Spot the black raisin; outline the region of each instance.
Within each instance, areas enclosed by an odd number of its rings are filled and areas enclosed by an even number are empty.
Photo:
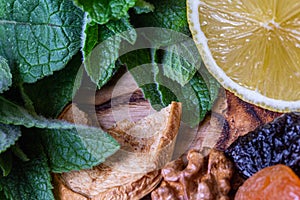
[[[278,164],[284,164],[290,167],[300,177],[300,113],[289,113],[283,115],[271,122],[258,127],[253,131],[245,135],[240,137],[230,145],[230,147],[224,152],[227,156],[231,157],[240,173],[246,178],[252,176],[253,174],[266,167]]]

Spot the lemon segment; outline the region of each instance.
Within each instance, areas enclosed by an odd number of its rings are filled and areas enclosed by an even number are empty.
[[[268,109],[285,112],[292,111],[300,111],[300,0],[294,0],[222,0],[187,0],[187,12],[190,29],[199,51],[205,64],[208,69],[225,88],[233,92],[244,100]]]

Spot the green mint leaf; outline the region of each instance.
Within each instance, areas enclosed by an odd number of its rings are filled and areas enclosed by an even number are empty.
[[[0,187],[3,191],[7,199],[14,200],[34,200],[41,199],[54,200],[54,197],[52,193],[52,187],[51,183],[50,170],[48,166],[47,159],[40,142],[38,137],[33,134],[28,132],[25,137],[21,138],[22,147],[27,155],[29,155],[30,160],[28,162],[24,162],[18,159],[13,159],[13,166],[11,171],[8,176],[0,178]]]
[[[21,160],[24,161],[29,161],[29,158],[28,157],[24,152],[18,145],[15,145],[11,147],[11,150],[13,154]]]
[[[164,74],[164,70],[169,66],[165,59],[155,58],[160,56],[157,52],[153,54],[153,50],[145,49],[144,49],[124,54],[120,59],[126,65],[140,87],[142,88],[145,98],[149,99],[151,104],[155,109],[159,109],[165,107],[173,101],[178,101],[182,102],[183,110],[183,121],[192,126],[196,125],[204,118],[206,113],[210,110],[218,92],[218,85],[214,84],[213,78],[205,73],[206,78],[204,79],[198,72],[184,85],[179,84],[177,79],[176,81],[171,79]],[[161,59],[162,64],[157,63]],[[170,71],[175,69],[170,68]]]
[[[136,14],[140,14],[145,13],[153,12],[155,8],[154,7],[153,5],[143,0],[137,0],[135,6],[133,8]]]
[[[117,21],[112,21],[106,24],[106,27],[111,31],[113,35],[117,35],[117,34],[121,36],[121,38],[127,41],[131,44],[134,44],[137,38],[137,36],[136,32],[130,23],[128,18],[123,18]]]
[[[88,55],[89,55],[99,42],[98,43],[99,33],[99,25],[93,22],[89,15],[85,14],[84,17],[83,33],[82,37],[83,37],[82,45],[82,49],[81,50],[83,55],[84,61]]]
[[[28,128],[34,127],[41,128],[48,128],[53,129],[58,128],[62,128],[66,129],[75,127],[75,125],[63,121],[51,119],[47,119],[41,116],[33,115],[32,115],[25,109],[24,108],[13,103],[0,96],[0,123],[17,125],[21,125],[24,126]]]
[[[24,107],[28,110],[29,113],[36,114],[34,106],[32,101],[28,95],[25,91],[24,87],[24,83],[20,83],[19,85],[19,89],[21,97],[21,98],[23,102]]]
[[[164,63],[163,68],[163,72],[165,76],[175,81],[176,81],[183,86],[193,77],[197,70],[198,69],[194,66],[200,66],[201,60],[201,59],[200,55],[193,55],[192,51],[198,53],[197,49],[193,41],[189,39],[185,42],[181,42],[177,44],[168,46],[166,47],[166,51],[163,57],[162,63]],[[190,62],[192,61],[193,63]]]
[[[119,50],[121,43],[122,39],[134,44],[136,38],[136,34],[133,28],[130,24],[127,18],[123,18],[119,20],[115,21],[111,21],[104,25],[99,25],[94,23],[90,20],[89,16],[86,16],[85,24],[84,29],[83,42],[83,46],[82,50],[84,58],[84,63],[87,73],[93,82],[97,84],[100,89],[113,75],[116,71],[119,66],[115,64],[119,56]],[[129,31],[129,34],[123,34],[124,31]]]
[[[91,0],[87,1],[83,0],[74,0],[75,4],[90,15],[92,20],[97,23],[100,24],[104,24],[111,20],[117,20],[127,15],[127,13],[128,9],[134,6],[136,0],[104,0],[100,1],[96,0]]]
[[[109,134],[107,134],[99,128],[73,124],[58,120],[52,120],[39,116],[31,115],[23,108],[6,100],[2,97],[0,97],[0,122],[8,124],[22,125],[28,128],[34,127],[41,128],[47,128],[39,131],[45,133],[45,139],[50,134],[53,139],[49,142],[45,142],[48,155],[52,160],[56,158],[54,157],[65,150],[65,153],[60,155],[71,164],[65,167],[70,170],[73,168],[85,167],[89,166],[90,167],[103,161],[107,157],[116,152],[120,146]],[[61,169],[66,162],[67,161],[57,162]],[[64,136],[69,141],[69,145],[65,146]],[[76,161],[76,155],[80,158],[79,154],[81,155],[82,161]],[[50,151],[49,145],[56,144]],[[53,151],[55,156],[50,156]],[[58,151],[59,153],[55,153],[54,151]],[[81,166],[85,161],[85,165]],[[75,154],[71,153],[75,152]]]
[[[81,65],[81,56],[75,56],[67,65],[65,68],[59,71],[55,72],[52,76],[46,77],[44,79],[40,80],[33,84],[24,84],[25,91],[33,103],[34,109],[35,107],[35,112],[46,117],[56,118],[66,105],[71,102],[75,92],[79,87],[83,71],[80,67]]]
[[[198,117],[198,122],[202,120],[205,116],[208,111],[211,110],[212,105],[215,99],[211,99],[209,91],[209,87],[206,82],[203,78],[199,73],[196,73],[192,79],[190,80],[190,84],[194,91],[196,95],[198,102],[199,107],[198,112],[199,110]],[[185,95],[187,98],[189,94],[185,94]],[[193,102],[193,100],[190,101]]]
[[[203,63],[200,63],[201,67],[189,81],[183,86],[176,81],[170,79],[162,73],[162,69],[166,69],[163,62],[159,69],[159,73],[156,74],[156,82],[162,86],[158,87],[161,94],[161,98],[165,105],[168,105],[172,101],[177,100],[182,102],[183,108],[183,115],[182,119],[191,126],[197,125],[205,116],[207,112],[211,110],[212,106],[218,95],[220,86],[216,80],[212,77],[206,69]]]
[[[135,27],[159,27],[169,29],[171,29],[178,32],[181,32],[187,35],[191,35],[190,34],[187,21],[186,12],[186,2],[184,1],[172,0],[159,0],[161,1],[153,0],[148,0],[149,3],[153,5],[155,9],[154,12],[146,13],[132,16],[133,18],[132,22]]]
[[[116,38],[109,38],[100,44],[95,48],[94,48],[92,52],[86,56],[84,60],[84,64],[86,71],[93,82],[97,84],[100,89],[110,78],[111,78],[115,71],[115,63],[118,57],[118,51],[120,46],[121,40],[120,36]],[[108,31],[103,29],[101,31]]]
[[[107,157],[111,155],[117,151],[119,147],[117,143],[111,140],[111,138],[103,134],[99,134],[99,131],[95,129],[69,129],[65,130],[59,129],[52,130],[37,130],[42,136],[42,142],[49,160],[51,171],[58,173],[65,172],[73,170],[77,170],[90,168],[104,161]]]
[[[10,151],[6,151],[6,152],[0,154],[0,167],[2,171],[2,175],[5,176],[7,176],[10,172],[12,168],[12,155]]]
[[[156,68],[157,68],[156,64],[152,60],[152,54],[150,49],[139,49],[141,50],[136,50],[125,54],[120,57],[121,62],[126,65],[126,66],[134,78],[138,85],[143,91],[144,97],[149,100],[153,108],[157,109],[155,110],[160,110],[161,108],[165,106],[162,101],[160,92],[158,91],[159,84],[157,84],[155,80]]]
[[[70,1],[64,0],[59,0],[23,1],[9,0],[0,2],[0,54],[7,59],[10,66],[15,66],[12,70],[13,74],[17,76],[20,82],[24,82],[31,83],[35,81],[51,74],[55,71],[62,69],[79,49],[81,39],[83,12]]]
[[[12,83],[12,75],[10,71],[10,69],[8,65],[7,60],[0,56],[0,93],[4,92],[4,91],[8,90]]]
[[[21,130],[19,126],[9,125],[4,124],[0,123],[0,153],[4,152],[5,151],[11,146],[15,144],[15,143],[21,135]]]
[[[220,92],[220,85],[218,81],[210,74],[202,61],[199,71],[201,75],[201,76],[204,80],[209,90],[210,98],[211,102],[214,102],[217,98]]]

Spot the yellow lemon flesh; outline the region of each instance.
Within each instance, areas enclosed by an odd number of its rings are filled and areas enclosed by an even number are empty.
[[[293,111],[300,111],[300,0],[187,0],[187,12],[190,29],[202,58],[207,68],[223,86],[233,92],[246,101],[274,111],[280,111],[284,112]]]

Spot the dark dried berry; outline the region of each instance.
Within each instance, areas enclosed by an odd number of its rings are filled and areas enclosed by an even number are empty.
[[[289,113],[283,115],[271,122],[263,125],[245,135],[240,137],[234,142],[230,146],[225,152],[227,156],[232,158],[237,168],[244,177],[248,178],[263,168],[277,164],[284,164],[292,168],[297,175],[300,176],[300,113]]]

